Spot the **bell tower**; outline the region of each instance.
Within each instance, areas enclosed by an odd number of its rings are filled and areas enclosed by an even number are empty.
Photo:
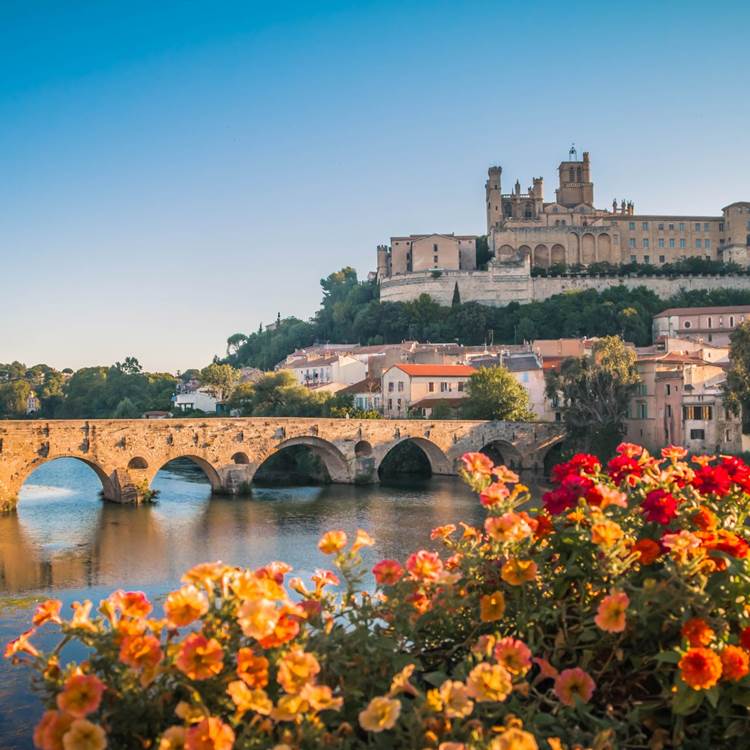
[[[487,232],[489,236],[493,227],[502,220],[501,184],[501,179],[502,167],[498,166],[491,166],[488,171],[488,179],[485,184],[486,192]]]
[[[573,145],[569,152],[569,160],[561,162],[559,166],[559,187],[556,191],[556,202],[564,206],[572,208],[580,204],[592,206],[594,201],[593,186],[591,179],[589,152],[583,152],[582,160],[577,160],[577,151]]]

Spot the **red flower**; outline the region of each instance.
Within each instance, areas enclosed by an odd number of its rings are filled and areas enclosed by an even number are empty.
[[[746,650],[750,650],[750,626],[744,628],[741,632],[739,637],[742,647],[746,649]]]
[[[579,476],[583,473],[590,474],[596,473],[601,467],[599,460],[596,456],[590,454],[580,453],[575,455],[567,462],[556,465],[552,470],[551,475],[551,481],[556,484],[561,484],[565,478],[572,474]]]
[[[639,553],[639,562],[643,565],[649,565],[656,561],[662,554],[662,549],[658,542],[648,538],[644,538],[633,545],[633,546],[631,551]]]
[[[601,495],[595,484],[591,479],[573,474],[569,474],[562,482],[560,486],[544,494],[542,499],[547,511],[553,515],[560,514],[577,505],[579,499],[582,498],[594,505],[599,505],[601,501]]]
[[[643,470],[640,464],[631,456],[624,453],[610,460],[607,465],[607,473],[618,485],[626,478],[630,476],[634,476],[638,477],[642,476]]]
[[[666,525],[675,517],[677,510],[677,500],[670,493],[660,488],[648,493],[645,500],[641,505],[648,521]]]
[[[726,456],[722,458],[720,466],[727,472],[733,483],[738,484],[745,492],[750,492],[750,469],[745,462],[738,458],[733,456]]]
[[[695,475],[691,483],[693,487],[703,494],[708,494],[712,493],[720,497],[725,496],[729,492],[732,481],[726,469],[721,466],[712,466],[704,465],[695,471]]]

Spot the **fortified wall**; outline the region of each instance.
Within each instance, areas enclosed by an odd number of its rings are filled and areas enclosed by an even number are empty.
[[[592,289],[601,292],[621,285],[629,289],[645,287],[662,298],[670,297],[681,291],[727,289],[750,291],[750,275],[702,275],[670,277],[658,276],[582,276],[532,277],[520,263],[517,274],[511,269],[480,271],[440,271],[416,272],[380,280],[380,302],[405,302],[417,299],[421,294],[427,294],[442,305],[451,305],[457,284],[461,302],[476,302],[484,305],[501,307],[515,301],[521,304],[543,300],[562,293]]]

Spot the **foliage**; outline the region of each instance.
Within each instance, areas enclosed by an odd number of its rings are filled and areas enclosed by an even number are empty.
[[[732,331],[730,338],[729,366],[726,379],[724,401],[733,413],[743,415],[743,428],[747,428],[750,417],[750,321],[746,321]]]
[[[621,285],[600,293],[593,290],[569,292],[542,301],[522,305],[513,302],[503,307],[491,307],[472,302],[442,306],[425,294],[410,302],[378,302],[378,286],[372,281],[358,282],[354,270],[347,268],[322,280],[323,300],[319,310],[308,323],[295,318],[282,319],[277,328],[253,333],[225,360],[234,366],[253,366],[265,370],[271,369],[293,351],[322,342],[374,344],[397,343],[408,340],[457,342],[468,345],[480,345],[492,339],[496,343],[520,343],[537,338],[551,338],[618,335],[639,346],[651,344],[651,320],[655,314],[670,307],[750,304],[750,292],[741,290],[683,291],[667,299],[661,299],[653,292],[643,287],[630,290]]]
[[[535,416],[530,406],[528,392],[505,367],[482,367],[470,376],[467,385],[467,395],[462,404],[463,417],[470,419],[520,421],[532,421]]]
[[[34,416],[52,417],[62,399],[64,378],[63,374],[48,366],[41,364],[28,368],[19,361],[7,364],[0,364],[0,418],[22,418],[27,416],[28,397],[33,394],[39,401],[40,409]]]
[[[220,401],[229,398],[235,386],[239,380],[240,372],[229,364],[212,363],[200,371],[199,379],[202,385],[216,398]]]
[[[309,582],[287,577],[291,567],[277,561],[255,571],[207,562],[189,570],[158,613],[142,592],[115,591],[92,613],[92,602],[75,603],[72,619],[61,617],[61,601],[48,600],[37,607],[32,628],[6,646],[6,656],[31,667],[46,710],[33,736],[38,747],[88,748],[209,750],[316,749],[560,750],[564,748],[720,748],[750,732],[750,618],[747,607],[750,583],[745,521],[750,505],[750,468],[737,459],[700,457],[687,464],[685,449],[670,447],[657,459],[638,446],[624,443],[605,467],[592,455],[580,454],[553,470],[554,489],[544,495],[542,511],[528,512],[529,492],[512,472],[480,453],[464,455],[462,473],[488,512],[483,528],[442,526],[431,533],[445,554],[420,549],[402,562],[386,558],[373,566],[374,592],[366,578],[360,550],[374,541],[361,530],[351,544],[344,531],[328,531],[318,543],[337,570],[317,570]],[[37,628],[58,627],[62,637],[51,653],[41,653],[32,642]],[[85,647],[85,661],[62,664],[62,649],[73,642]]]
[[[476,243],[476,267],[480,270],[486,270],[488,263],[492,256],[489,250],[488,239],[487,235],[477,236]]]
[[[569,358],[563,361],[559,372],[552,370],[547,373],[546,393],[549,400],[560,407],[571,444],[604,455],[609,453],[623,436],[630,400],[640,379],[636,365],[636,354],[619,337],[611,336],[600,339],[594,346],[592,357]]]

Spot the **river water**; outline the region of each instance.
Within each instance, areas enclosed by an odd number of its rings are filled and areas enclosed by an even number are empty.
[[[338,527],[353,534],[358,527],[366,530],[377,540],[374,548],[365,551],[368,564],[384,557],[402,558],[418,546],[434,547],[429,538],[431,528],[453,522],[481,523],[484,515],[476,498],[458,478],[441,477],[361,487],[346,486],[254,488],[252,498],[214,497],[200,470],[191,466],[169,466],[158,473],[152,485],[159,493],[157,504],[134,507],[102,502],[99,498],[100,482],[92,470],[76,459],[58,459],[40,467],[27,481],[21,493],[17,513],[0,516],[0,645],[29,627],[35,603],[52,596],[62,599],[68,614],[70,602],[90,598],[96,603],[116,588],[143,590],[156,601],[177,585],[182,572],[197,563],[213,559],[254,568],[274,559],[288,562],[303,580],[330,561],[317,550],[317,542],[324,531]],[[0,659],[0,750],[31,749],[31,730],[42,709],[29,690],[29,672]],[[54,641],[35,637],[35,642],[47,647]]]

